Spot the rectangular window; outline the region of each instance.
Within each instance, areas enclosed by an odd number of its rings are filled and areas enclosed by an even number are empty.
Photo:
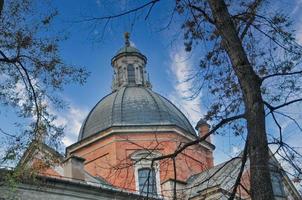
[[[276,172],[271,172],[271,178],[273,190],[275,196],[278,197],[285,197],[285,194],[282,182],[282,178],[280,173]]]
[[[139,191],[141,195],[142,194],[157,195],[156,182],[156,173],[154,169],[148,168],[142,168],[138,170]]]
[[[129,64],[127,68],[128,78],[128,82],[131,83],[135,83],[135,70],[133,65]]]

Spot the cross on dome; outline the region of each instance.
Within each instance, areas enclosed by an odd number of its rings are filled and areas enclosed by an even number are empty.
[[[129,42],[130,37],[130,33],[129,32],[125,32],[124,34],[125,42],[125,46],[128,47],[130,46],[130,40]]]

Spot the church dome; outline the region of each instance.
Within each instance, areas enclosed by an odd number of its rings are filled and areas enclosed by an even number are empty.
[[[122,47],[116,54],[117,55],[123,53],[140,53],[141,55],[141,52],[136,48],[132,46],[124,46],[126,47]]]
[[[192,136],[196,136],[195,131],[186,117],[175,105],[165,98],[154,92],[150,88],[139,86],[125,86],[116,91],[109,94],[99,101],[91,111],[84,122],[81,128],[78,140],[81,140],[111,127],[131,126],[135,127],[140,126],[176,126],[183,130],[184,133]]]
[[[130,45],[129,37],[129,33],[125,33],[125,46],[119,50],[111,60],[111,64],[113,68],[112,93],[111,93],[100,100],[90,112],[84,122],[81,128],[78,139],[80,141],[88,137],[101,132],[112,127],[127,127],[166,126],[174,126],[180,128],[184,133],[193,136],[197,136],[189,121],[181,111],[167,99],[156,93],[151,90],[152,87],[146,70],[147,58],[136,48]]]

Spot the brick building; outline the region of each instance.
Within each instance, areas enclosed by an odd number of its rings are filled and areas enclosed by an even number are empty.
[[[57,158],[56,165],[40,170],[40,178],[47,177],[46,184],[38,194],[30,193],[33,199],[38,199],[49,193],[47,183],[57,183],[52,192],[59,195],[52,199],[85,199],[85,186],[89,186],[89,191],[86,187],[90,199],[110,199],[110,195],[117,199],[137,199],[141,197],[172,199],[176,188],[178,199],[227,199],[240,168],[240,159],[234,159],[217,166],[213,166],[213,151],[215,147],[211,142],[210,138],[188,148],[176,156],[174,160],[170,158],[152,162],[154,158],[174,153],[183,144],[195,140],[209,131],[209,126],[202,118],[197,124],[195,130],[182,112],[166,98],[153,91],[146,69],[147,59],[139,50],[130,45],[128,35],[125,41],[125,46],[118,51],[111,61],[114,73],[112,84],[112,92],[100,100],[90,112],[83,123],[77,142],[66,148],[65,157],[59,154],[44,144],[38,148],[29,148],[34,150],[26,152],[19,165],[34,167],[41,163],[44,157],[52,156]],[[301,199],[299,194],[285,173],[279,173],[276,178],[272,178],[276,199]],[[248,168],[243,175],[242,185],[238,190],[238,199],[249,199],[248,192],[249,187],[248,178]],[[72,188],[65,188],[65,192],[61,191],[59,185],[68,180]],[[70,193],[66,192],[77,188],[77,183],[82,192]],[[106,191],[91,194],[91,189]],[[27,194],[28,190],[22,188],[23,194]],[[278,162],[272,158],[273,162],[279,167]],[[30,183],[22,183],[29,187]]]

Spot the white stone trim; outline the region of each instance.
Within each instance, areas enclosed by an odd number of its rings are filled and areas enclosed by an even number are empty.
[[[82,147],[113,134],[124,133],[148,133],[167,132],[174,132],[192,141],[193,140],[197,139],[192,136],[185,134],[179,129],[174,127],[168,126],[167,127],[161,126],[162,127],[154,126],[156,127],[152,126],[148,127],[137,127],[133,128],[129,127],[122,127],[124,128],[118,127],[113,127],[100,133],[86,141],[71,149],[67,148],[74,146],[72,145],[66,148],[69,153],[70,153]],[[211,151],[214,149],[206,142],[200,142],[199,145]]]
[[[151,168],[151,163],[152,161],[153,160],[151,159],[162,155],[159,152],[155,151],[151,152],[146,150],[138,150],[131,155],[131,159],[135,162],[136,162],[134,166],[134,171],[135,181],[136,191],[139,195],[139,184],[138,173],[139,169],[146,168]],[[158,160],[153,163],[153,169],[155,170],[156,182],[156,188],[157,194],[160,198],[161,197],[161,193],[160,174],[160,168]],[[147,153],[148,156],[144,157]]]

